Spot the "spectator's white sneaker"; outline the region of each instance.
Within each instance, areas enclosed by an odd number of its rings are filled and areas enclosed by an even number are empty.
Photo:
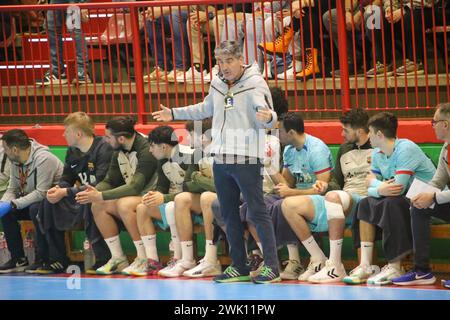
[[[280,274],[280,276],[282,280],[297,280],[299,277],[305,270],[301,264],[296,260],[290,260],[282,262],[284,263],[282,264],[287,266],[285,268]]]
[[[196,265],[195,260],[190,261],[186,261],[182,259],[178,260],[177,260],[175,264],[170,268],[166,268],[159,271],[158,275],[169,278],[182,276],[184,272],[195,267]]]
[[[185,82],[185,72],[177,69],[176,71],[174,70],[170,71],[167,75],[166,80],[169,82],[177,82],[181,83]]]
[[[350,272],[349,276],[344,277],[343,282],[347,284],[361,284],[367,282],[368,279],[373,276],[379,273],[380,272],[380,268],[378,266],[374,265],[368,266],[370,265],[359,265],[354,269]]]
[[[385,285],[392,284],[392,279],[398,278],[399,277],[405,274],[405,272],[403,268],[398,269],[388,264],[384,266],[381,270],[381,272],[375,275],[368,278],[367,283],[369,285]]]
[[[296,60],[295,63],[295,73],[293,67],[291,67],[284,72],[284,71],[276,75],[276,78],[284,80],[285,79],[290,80],[295,79],[297,73],[301,71],[302,69],[302,62]]]
[[[300,281],[308,281],[309,277],[310,277],[319,272],[325,265],[325,261],[317,261],[319,262],[310,261],[306,271],[299,276],[298,279]]]
[[[221,263],[217,260],[215,264],[213,264],[205,259],[202,259],[197,266],[191,269],[184,272],[183,275],[184,276],[188,277],[195,278],[207,277],[216,276],[222,273]]]
[[[190,83],[188,82],[202,83],[202,81],[206,83],[210,82],[210,78],[206,69],[204,69],[202,73],[198,71],[197,70],[195,67],[191,67],[190,69],[185,72],[185,76],[186,82]]]
[[[342,263],[339,265],[335,265],[331,260],[327,260],[324,267],[318,272],[312,276],[308,278],[308,281],[314,283],[328,283],[341,282],[343,278],[347,276],[345,269]]]

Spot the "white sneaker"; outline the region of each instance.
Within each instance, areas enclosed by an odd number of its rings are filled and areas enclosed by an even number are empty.
[[[374,265],[371,266],[367,265],[359,265],[354,269],[350,272],[349,276],[347,276],[343,278],[343,282],[349,284],[361,284],[366,282],[370,277],[375,275],[379,273],[380,272],[380,268],[378,266]]]
[[[133,275],[134,272],[137,272],[144,268],[147,264],[147,260],[146,258],[142,259],[143,258],[136,257],[132,264],[122,270],[121,274],[130,276]]]
[[[166,268],[159,271],[158,275],[162,276],[163,277],[169,277],[167,278],[177,277],[181,276],[186,271],[195,267],[196,265],[195,260],[190,261],[186,261],[182,259],[178,260],[177,260],[175,264],[170,268]]]
[[[405,274],[405,270],[401,267],[402,268],[398,269],[388,264],[384,266],[381,270],[381,272],[368,278],[367,283],[369,285],[385,285],[392,284],[392,279],[397,278]]]
[[[285,268],[280,274],[280,276],[282,280],[297,280],[301,274],[305,271],[301,263],[296,260],[290,260],[282,262],[284,263],[282,264],[287,266]]]
[[[162,69],[158,67],[155,67],[155,68],[150,74],[146,75],[143,76],[143,80],[144,82],[148,82],[153,81],[159,79],[164,79],[165,73],[166,72]]]
[[[214,264],[211,263],[205,259],[202,259],[197,266],[191,269],[184,272],[183,276],[194,278],[208,277],[212,276],[216,276],[222,273],[222,270],[220,262],[218,261]]]
[[[110,275],[116,273],[121,273],[129,264],[127,259],[124,255],[123,257],[115,258],[114,257],[109,260],[106,264],[96,270],[96,274],[105,275]]]
[[[185,73],[185,72],[181,70],[177,69],[176,71],[174,70],[170,71],[167,75],[166,79],[168,82],[172,82],[183,83],[185,82],[185,77],[184,79]]]
[[[172,257],[168,262],[166,266],[157,272],[158,276],[161,276],[160,272],[166,272],[170,270],[175,267],[176,263],[180,260]]]
[[[188,71],[185,72],[185,76],[186,82],[190,82],[201,83],[202,81],[206,83],[210,82],[210,78],[206,69],[204,69],[202,73],[198,71],[197,70],[195,67],[191,67]]]
[[[345,269],[342,263],[339,265],[335,265],[331,260],[327,260],[324,267],[318,272],[312,276],[308,278],[308,281],[314,283],[326,283],[341,282],[343,278],[347,276]]]
[[[301,71],[302,71],[302,62],[296,60],[295,63],[295,71],[294,73],[294,68],[292,67],[286,70],[286,72],[284,72],[284,71],[276,75],[277,79],[280,79],[284,80],[285,79],[290,80],[295,79],[297,73]]]
[[[306,271],[301,274],[298,278],[299,281],[308,281],[309,277],[310,277],[320,271],[325,265],[325,261],[313,262],[315,261],[310,261]]]

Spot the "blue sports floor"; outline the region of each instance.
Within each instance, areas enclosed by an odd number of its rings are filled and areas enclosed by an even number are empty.
[[[326,285],[303,284],[296,282],[286,282],[268,285],[258,285],[250,283],[218,284],[206,279],[195,280],[191,279],[127,278],[119,276],[109,277],[96,277],[38,276],[20,274],[16,275],[0,275],[0,300],[120,300],[319,300],[450,300],[450,290],[442,289],[439,284],[418,288],[411,287],[405,288],[394,286],[382,287],[364,286],[350,286],[342,284]]]

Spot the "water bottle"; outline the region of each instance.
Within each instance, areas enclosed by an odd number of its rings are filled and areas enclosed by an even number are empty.
[[[25,232],[24,247],[25,255],[27,258],[30,265],[34,264],[35,258],[35,248],[34,235],[34,231],[31,229],[27,229]]]
[[[86,238],[83,244],[84,267],[85,272],[90,269],[92,268],[92,267],[95,263],[95,256],[93,252],[92,246],[89,240]]]
[[[9,252],[5,236],[4,232],[0,232],[0,265],[1,265],[9,261],[11,258],[10,252]]]

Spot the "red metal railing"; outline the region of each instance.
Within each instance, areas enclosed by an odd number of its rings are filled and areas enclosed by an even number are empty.
[[[242,43],[245,62],[258,63],[269,84],[284,88],[292,110],[320,114],[329,117],[353,107],[362,107],[372,110],[408,110],[425,111],[444,101],[450,101],[450,86],[448,44],[449,5],[440,0],[431,7],[422,6],[412,10],[402,6],[396,14],[402,17],[395,23],[385,11],[395,11],[392,6],[372,7],[370,1],[364,0],[349,8],[345,8],[344,0],[307,0],[299,3],[295,1],[280,9],[277,1],[258,2],[253,0],[227,1],[228,7],[226,11],[220,6],[225,0],[186,0],[181,1],[166,1],[78,4],[79,11],[67,5],[15,6],[0,6],[0,121],[5,123],[42,122],[59,122],[64,115],[81,109],[97,116],[102,121],[113,115],[136,114],[140,124],[151,120],[150,114],[162,104],[172,107],[198,102],[207,94],[210,82],[216,71],[213,47],[225,39],[236,39]],[[39,28],[28,13],[37,9],[48,17],[48,12],[61,16],[61,38],[55,37],[53,30],[59,30],[55,20],[50,18]],[[60,84],[56,78],[43,85],[41,80],[49,70],[60,77],[65,70],[68,83]],[[391,72],[386,66],[398,69],[406,65],[411,68],[411,62],[417,64],[410,73]],[[84,73],[90,75],[91,83],[82,83]],[[279,47],[270,46],[280,35]],[[404,5],[414,7],[412,0],[407,0]],[[80,27],[76,25],[78,16],[82,17]],[[198,5],[209,6],[207,13]],[[240,11],[240,6],[247,6],[246,12]],[[77,30],[82,33],[78,39]],[[159,65],[159,72],[154,72]]]

